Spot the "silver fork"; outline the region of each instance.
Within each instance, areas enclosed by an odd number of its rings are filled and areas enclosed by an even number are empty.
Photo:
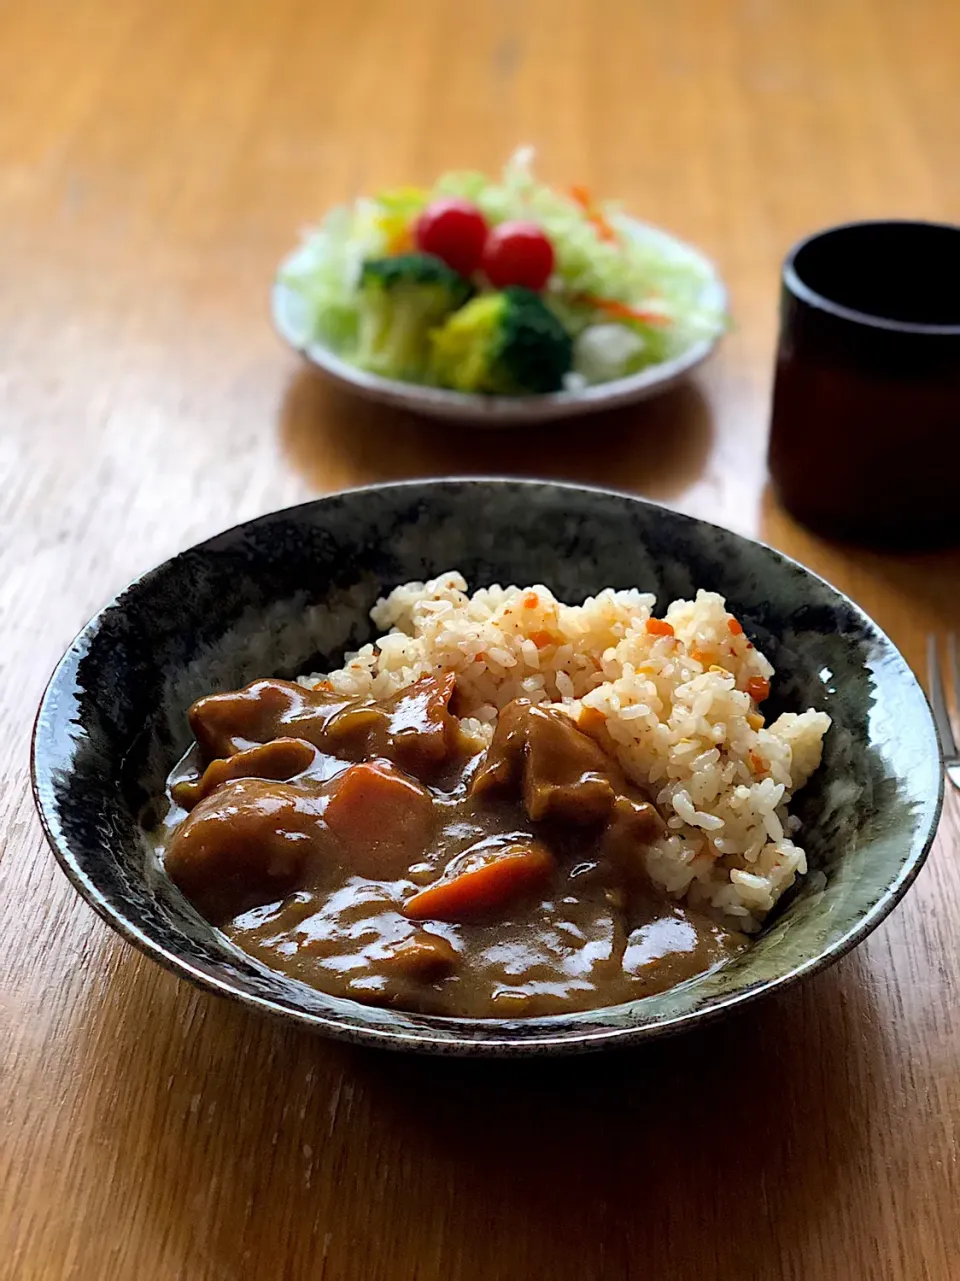
[[[960,791],[960,755],[954,735],[941,670],[938,639],[935,634],[929,634],[927,640],[928,679],[931,706],[940,742],[947,778]],[[947,638],[947,647],[952,675],[955,699],[960,700],[960,666],[958,655],[956,635],[952,631]]]

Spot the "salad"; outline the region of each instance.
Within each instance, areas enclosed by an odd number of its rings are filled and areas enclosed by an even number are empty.
[[[707,263],[682,245],[625,217],[613,203],[597,201],[582,186],[560,191],[538,182],[532,171],[533,149],[523,148],[508,161],[499,182],[475,172],[447,172],[429,189],[403,187],[332,210],[281,270],[278,281],[296,296],[299,335],[304,345],[318,342],[349,363],[383,377],[473,393],[518,396],[569,390],[622,378],[682,354],[695,342],[716,337],[727,321],[722,308],[704,303],[714,279]]]

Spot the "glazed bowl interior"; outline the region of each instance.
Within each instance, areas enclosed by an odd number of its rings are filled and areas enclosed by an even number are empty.
[[[140,578],[84,628],[54,674],[37,717],[33,776],[38,805],[54,853],[80,893],[121,934],[175,972],[221,994],[345,1039],[434,1052],[510,1054],[588,1049],[688,1027],[821,968],[854,945],[892,909],[919,869],[935,831],[941,799],[941,761],[924,694],[893,644],[853,604],[817,577],[772,550],[718,528],[623,495],[533,481],[456,480],[393,485],[346,492],[248,522],[184,553]],[[748,951],[716,970],[644,1001],[592,1011],[517,1021],[451,1019],[369,1007],[320,993],[259,965],[208,924],[150,864],[144,834],[170,768],[189,743],[186,712],[194,698],[266,675],[291,676],[332,666],[373,635],[367,611],[386,589],[451,568],[462,570],[470,585],[546,583],[561,599],[576,602],[606,586],[654,592],[661,607],[702,587],[720,592],[777,669],[769,712],[822,708],[833,717],[821,768],[794,802],[811,868]]]

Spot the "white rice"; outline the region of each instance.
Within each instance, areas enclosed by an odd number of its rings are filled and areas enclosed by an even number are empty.
[[[653,800],[666,823],[667,833],[648,849],[647,866],[651,878],[673,896],[709,910],[743,930],[754,931],[778,898],[807,867],[803,849],[793,840],[799,823],[788,814],[789,800],[817,768],[830,718],[822,712],[786,713],[767,726],[745,687],[750,678],[772,678],[773,667],[742,633],[718,594],[699,590],[694,601],[675,600],[664,615],[675,635],[656,635],[646,629],[656,598],[636,591],[606,589],[577,606],[558,602],[548,588],[489,587],[468,595],[463,576],[452,570],[427,583],[406,583],[379,602],[370,615],[385,635],[348,658],[343,669],[302,679],[307,686],[327,678],[339,693],[385,698],[426,674],[454,670],[464,729],[489,743],[499,709],[518,696],[560,707],[607,739],[627,773]]]

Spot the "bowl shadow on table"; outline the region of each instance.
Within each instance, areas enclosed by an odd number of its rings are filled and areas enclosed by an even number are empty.
[[[352,1049],[270,1022],[157,975],[154,1010],[106,1002],[92,1037],[113,1047],[119,1079],[99,1103],[98,1134],[117,1133],[117,1106],[134,1108],[151,1120],[139,1144],[113,1146],[111,1187],[134,1188],[155,1236],[194,1277],[279,1275],[313,1277],[322,1256],[331,1276],[378,1281],[544,1276],[578,1281],[634,1275],[729,1279],[777,1273],[776,1257],[798,1258],[847,1198],[851,1174],[864,1165],[872,1098],[870,1062],[881,1055],[881,1034],[858,959],[853,957],[809,985],[683,1037],[585,1058],[504,1062],[440,1060]]]
[[[784,510],[768,484],[762,496],[760,537],[776,546],[784,547],[802,562],[813,565],[839,589],[852,596],[897,643],[923,683],[927,670],[922,640],[926,632],[960,631],[960,539],[953,545],[924,548],[862,545],[825,536],[799,523]]]
[[[604,487],[634,490],[654,499],[670,500],[695,482],[704,469],[713,434],[709,406],[695,383],[686,383],[650,401],[589,416],[520,428],[484,429],[438,422],[350,395],[308,367],[294,375],[284,396],[279,427],[282,446],[295,467],[313,484],[324,489],[434,475],[524,475],[589,483]]]

